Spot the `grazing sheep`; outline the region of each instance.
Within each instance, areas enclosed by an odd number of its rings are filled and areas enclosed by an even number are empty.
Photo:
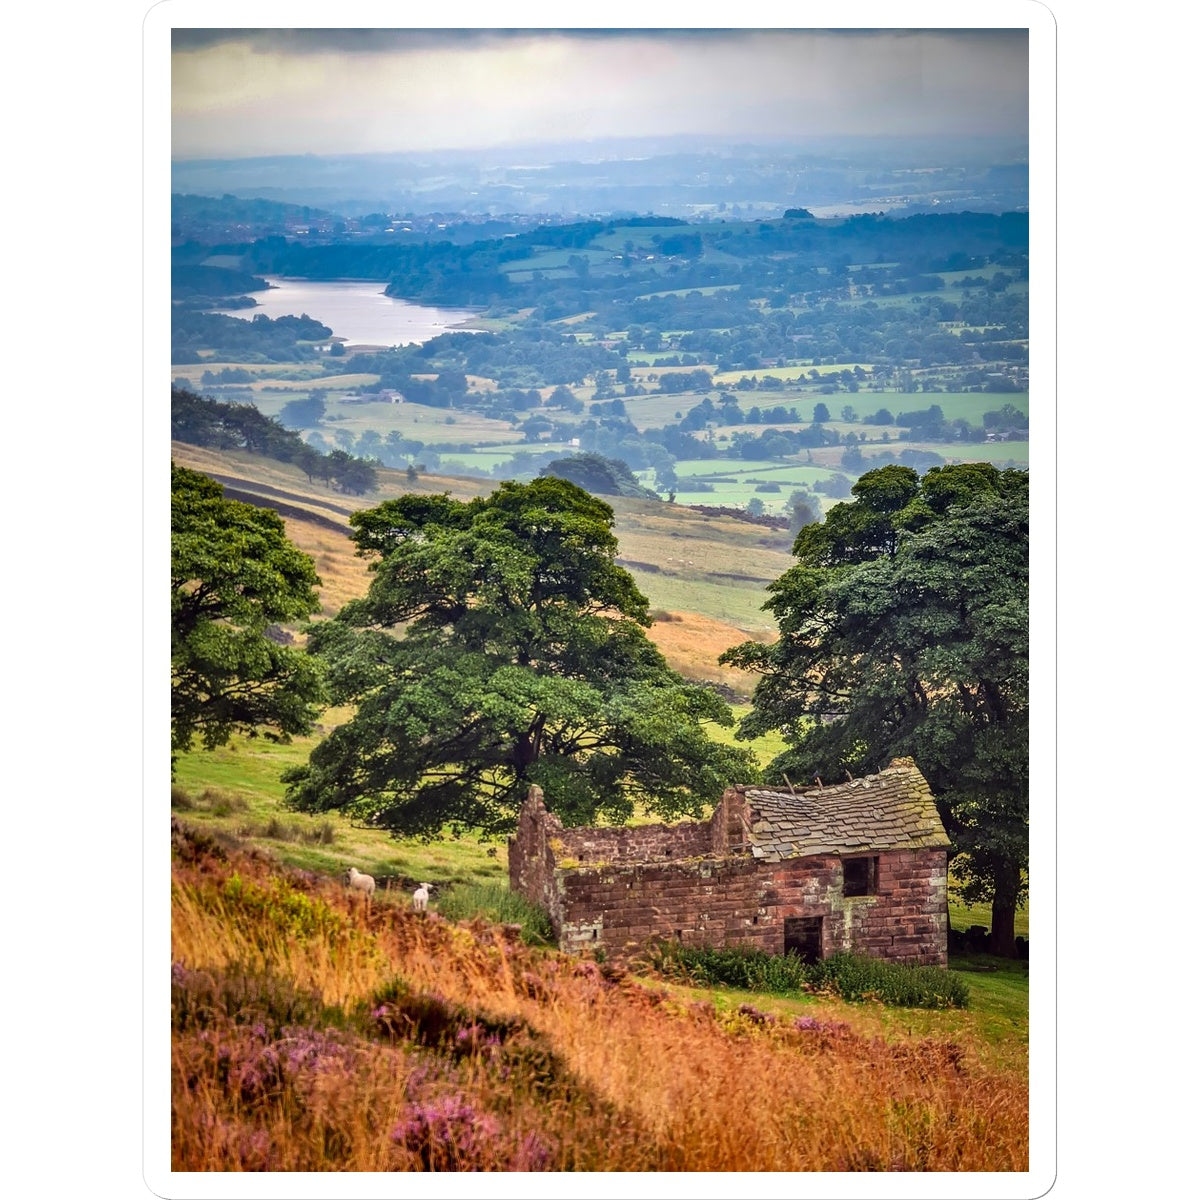
[[[354,867],[350,867],[348,873],[348,884],[352,891],[359,891],[369,898],[375,891],[375,881],[372,876],[358,872]]]
[[[426,912],[429,895],[430,884],[426,883],[422,883],[414,892],[413,897],[413,906],[415,911],[420,912]]]

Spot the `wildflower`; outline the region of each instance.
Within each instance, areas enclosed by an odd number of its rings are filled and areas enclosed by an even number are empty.
[[[515,1171],[545,1171],[550,1169],[551,1148],[544,1143],[537,1133],[530,1131],[521,1141],[509,1165],[509,1169]]]
[[[811,1016],[803,1016],[795,1019],[792,1026],[795,1030],[800,1031],[814,1032],[834,1037],[842,1037],[848,1035],[852,1030],[848,1023],[834,1020],[824,1021]]]
[[[757,1025],[763,1025],[774,1024],[774,1019],[771,1015],[764,1012],[747,1003],[743,1003],[738,1009],[738,1013],[746,1017],[753,1023]]]
[[[420,1156],[424,1169],[474,1170],[489,1169],[495,1157],[495,1143],[501,1129],[495,1117],[479,1111],[460,1095],[450,1095],[422,1104],[412,1105],[407,1116],[394,1127],[391,1137],[396,1143]]]

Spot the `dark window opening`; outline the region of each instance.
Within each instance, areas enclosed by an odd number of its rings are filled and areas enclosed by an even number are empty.
[[[815,963],[822,958],[822,917],[811,918],[784,918],[784,953],[797,955],[806,963]]]
[[[851,858],[843,861],[844,893],[846,897],[873,895],[878,893],[878,867],[879,859],[875,857]]]

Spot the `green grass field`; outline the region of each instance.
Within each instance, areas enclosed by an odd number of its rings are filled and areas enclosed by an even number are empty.
[[[860,446],[864,458],[870,460],[889,451],[898,456],[905,449],[930,451],[939,455],[948,463],[971,462],[989,462],[1001,468],[1012,466],[1025,469],[1029,462],[1029,442],[959,443],[923,442],[916,441],[865,445]]]
[[[725,284],[692,288],[672,289],[652,292],[639,295],[636,299],[640,300],[674,296],[687,296],[696,293],[707,296],[726,291],[736,291],[740,289],[741,284]]]
[[[321,431],[331,438],[336,429],[346,429],[356,436],[368,428],[385,436],[394,430],[405,437],[428,443],[453,443],[468,449],[480,443],[521,442],[524,436],[507,422],[484,417],[472,412],[449,411],[410,402],[395,404],[385,402],[351,403],[329,400],[326,409],[327,417]],[[267,406],[265,402],[261,407],[267,413]]]
[[[676,611],[695,612],[746,629],[762,629],[770,623],[770,617],[762,611],[762,605],[767,597],[763,585],[753,582],[721,581],[695,571],[677,574],[651,573],[626,564],[640,590],[650,599],[652,607]]]
[[[363,828],[337,813],[314,815],[292,812],[283,808],[284,786],[278,777],[285,768],[304,763],[320,736],[297,738],[288,746],[239,736],[226,747],[181,755],[177,761],[172,800],[173,813],[188,824],[238,837],[263,848],[284,865],[335,875],[352,865],[378,877],[399,876],[409,880],[434,882],[443,888],[453,885],[507,881],[507,856],[504,844],[486,843],[474,837],[448,838],[437,842],[393,838],[385,832]]]
[[[578,257],[587,261],[590,270],[594,270],[612,260],[612,253],[606,250],[589,247],[580,249],[570,248],[545,250],[529,257],[500,264],[500,269],[514,281],[530,280],[535,272],[541,272],[551,278],[563,275],[574,275],[574,269],[568,264],[571,258]]]
[[[683,505],[707,505],[746,508],[750,501],[756,498],[762,502],[766,513],[778,515],[786,514],[788,498],[795,489],[812,490],[817,483],[839,473],[836,467],[772,460],[753,460],[708,459],[678,462],[675,467],[678,483],[675,492],[676,503]],[[779,492],[760,492],[757,486],[761,484],[778,484]],[[688,485],[695,482],[704,482],[712,487],[713,491],[702,491]],[[834,502],[826,499],[823,508]]]
[[[815,365],[809,364],[720,372],[714,375],[714,383],[720,382],[733,384],[743,377],[759,380],[766,376],[771,376],[777,379],[792,381],[807,379],[811,371],[816,371],[819,376],[836,375],[845,370],[853,371],[857,365],[867,371],[873,369],[870,362],[855,363],[851,362],[831,365]],[[773,402],[770,398],[774,393],[769,392],[761,394],[756,392],[754,402],[769,407]],[[740,401],[745,408],[749,402],[741,397]]]
[[[184,822],[208,831],[234,836],[262,849],[284,865],[336,876],[352,865],[379,877],[398,876],[409,881],[432,881],[441,891],[457,885],[507,885],[507,849],[503,842],[486,842],[469,835],[432,842],[394,838],[384,832],[359,827],[338,813],[314,815],[292,812],[283,807],[284,787],[278,776],[288,767],[302,764],[319,739],[319,734],[282,744],[238,736],[227,746],[211,751],[196,750],[178,758],[172,795],[172,811]],[[763,767],[785,748],[783,737],[774,733],[747,743],[737,742],[734,729],[709,723],[709,735],[723,744],[750,746]],[[973,925],[991,926],[988,906],[966,907],[951,894],[949,905],[951,927],[962,931]],[[1007,994],[1009,1003],[1020,1008],[1020,987],[1006,993],[1001,978],[971,976],[972,986],[996,991],[998,1004]],[[1016,914],[1016,935],[1029,938],[1028,908]],[[749,704],[733,705],[734,717],[740,721],[750,710]],[[332,711],[326,718],[326,728],[346,716]]]

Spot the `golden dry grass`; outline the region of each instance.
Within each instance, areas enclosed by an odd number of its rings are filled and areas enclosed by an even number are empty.
[[[746,633],[732,624],[694,613],[668,613],[660,616],[647,632],[674,670],[690,681],[711,681],[727,687],[740,696],[750,696],[759,677],[754,674],[718,664],[717,660],[724,651],[747,640]]]
[[[1026,1075],[1022,1062],[997,1067],[967,1029],[909,1037],[885,1029],[872,1010],[825,1000],[806,1006],[810,1029],[747,1005],[723,1011],[621,968],[528,948],[494,925],[463,925],[352,899],[332,881],[278,879],[260,859],[220,860],[193,853],[174,870],[172,952],[178,974],[172,1053],[173,1165],[176,1170],[277,1169],[300,1170],[528,1169],[716,1171],[1025,1170],[1028,1156]],[[214,1007],[204,982],[227,980],[230,967],[257,981],[233,1006]],[[279,997],[311,992],[326,1009],[320,1019],[281,1015]],[[421,1037],[420,1012],[448,1020],[443,1040]],[[381,990],[398,979],[409,1004],[381,1002]],[[478,1042],[483,1028],[507,1028],[504,1045]],[[421,1141],[417,1128],[440,1129],[440,1137]]]

